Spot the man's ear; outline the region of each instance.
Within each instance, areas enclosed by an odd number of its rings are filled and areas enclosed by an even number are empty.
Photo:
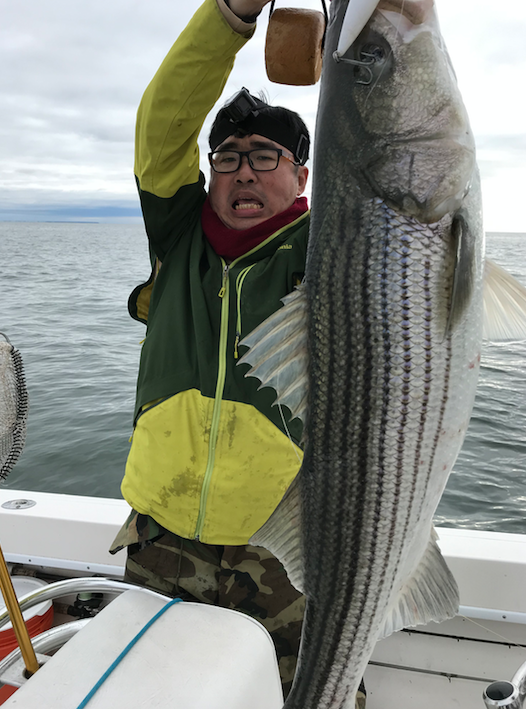
[[[303,166],[299,166],[298,171],[298,189],[297,196],[300,196],[304,192],[307,182],[309,172],[307,167]]]

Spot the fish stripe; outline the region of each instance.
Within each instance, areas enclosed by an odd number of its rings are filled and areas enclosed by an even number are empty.
[[[335,459],[343,461],[338,480],[338,485],[334,490],[334,509],[341,510],[336,522],[339,528],[348,528],[352,542],[347,572],[341,580],[348,588],[348,594],[342,598],[339,607],[339,614],[335,614],[328,620],[337,628],[342,628],[348,613],[350,596],[354,591],[354,570],[360,562],[359,552],[360,548],[366,489],[364,479],[359,479],[359,486],[352,491],[352,515],[346,514],[346,506],[338,505],[348,472],[347,467],[354,464],[359,469],[364,469],[367,462],[367,450],[369,406],[371,347],[366,333],[369,314],[367,269],[370,248],[366,249],[363,257],[365,274],[360,284],[355,284],[353,265],[358,257],[357,248],[360,244],[351,239],[347,243],[348,248],[340,250],[335,256],[347,275],[343,280],[346,293],[337,293],[335,287],[334,302],[338,302],[338,309],[343,315],[338,331],[341,341],[344,345],[346,357],[350,357],[353,352],[357,354],[356,361],[348,362],[347,368],[358,369],[363,366],[362,361],[369,362],[369,370],[365,375],[360,392],[354,392],[354,397],[349,397],[340,384],[337,388],[341,406],[332,408],[333,416],[331,425],[339,427],[341,447]],[[358,460],[348,460],[349,437],[353,435],[357,401],[362,401],[362,425],[358,430],[362,431],[361,439],[353,449],[358,448]],[[362,317],[359,323],[366,322],[366,331],[362,335],[361,327],[352,319],[356,306],[350,292],[355,293],[359,285],[362,303]],[[327,657],[331,657],[340,641],[342,633],[334,632],[332,645],[326,649]],[[336,559],[341,559],[345,550],[342,546],[343,536],[339,536],[340,542]],[[343,225],[340,234],[345,234],[347,226]],[[363,341],[365,345],[365,354],[360,345]],[[327,677],[331,670],[330,663],[327,667]],[[357,327],[348,327],[351,322]],[[341,568],[340,573],[346,570]]]
[[[421,458],[428,417],[428,408],[430,397],[433,367],[432,368],[433,354],[432,340],[433,306],[430,285],[431,263],[428,257],[423,264],[423,274],[422,278],[424,301],[423,325],[421,329],[425,359],[422,392],[422,399],[420,411],[418,434],[416,442],[413,466],[413,484],[410,504],[404,529],[404,535],[406,535],[410,525],[413,521],[412,512],[417,482],[420,475]],[[423,499],[417,511],[417,515],[420,515]],[[431,460],[435,459],[433,453]]]
[[[427,473],[426,480],[426,488],[428,484],[433,470],[436,453],[443,425],[447,402],[449,395],[449,388],[451,369],[452,343],[450,334],[446,340],[446,354],[444,366],[444,376],[441,403],[438,418],[436,432],[433,441],[432,454]]]
[[[412,515],[413,505],[415,501],[417,485],[419,477],[419,462],[424,438],[425,426],[427,415],[427,406],[423,398],[421,406],[417,435],[415,442],[415,451],[413,461],[413,474],[410,491],[405,523],[403,530],[403,536],[406,537],[410,525],[413,521]],[[425,306],[432,312],[432,307],[428,276],[422,279]],[[424,328],[423,336],[424,342],[424,349],[428,346],[430,351],[429,341],[431,337],[428,324]],[[422,336],[422,328],[420,322],[416,326],[416,330]],[[415,386],[420,387],[421,383],[418,382]],[[429,259],[425,262],[429,265]]]
[[[321,381],[326,397],[318,397],[318,409],[316,413],[316,424],[312,430],[316,460],[305,460],[303,478],[309,480],[308,471],[311,466],[327,466],[331,460],[338,460],[345,448],[344,423],[349,417],[349,404],[336,380],[338,357],[342,357],[341,347],[319,353],[319,359],[310,360],[318,363],[318,371],[313,374],[314,385]],[[347,294],[343,297],[334,287],[334,283],[342,282],[337,275],[348,273],[351,268],[350,255],[342,250],[337,239],[342,232],[335,228],[333,237],[323,255],[320,269],[324,275],[320,287],[321,297],[313,303],[315,336],[320,338],[321,350],[324,346],[325,337],[330,337],[333,332],[348,332],[347,310],[342,312],[341,305],[347,301]],[[342,487],[341,470],[327,470],[326,482],[317,492],[319,505],[317,510],[308,510],[306,516],[310,521],[315,514],[318,524],[324,524],[341,544],[341,539],[337,532],[340,521],[334,510],[338,508],[336,503]],[[334,595],[332,571],[327,575],[318,575],[317,583],[309,590],[315,598],[325,594]],[[307,611],[312,622],[313,630],[312,636],[321,638],[320,629],[331,624],[331,611],[328,607],[325,612],[314,614],[313,610]],[[330,658],[325,647],[317,647],[313,657],[322,658]],[[321,682],[325,684],[331,664],[327,664],[327,674],[322,673]],[[335,558],[341,557],[342,551],[336,541]],[[344,340],[340,343],[346,350],[349,344]],[[325,303],[326,311],[320,309],[320,302]]]
[[[361,338],[356,351],[360,352],[362,361],[361,392],[361,416],[358,428],[360,435],[358,441],[356,469],[366,471],[370,463],[369,449],[370,443],[371,392],[373,360],[373,352],[371,328],[371,290],[375,287],[370,284],[372,239],[366,239],[361,242],[363,247],[362,262],[362,278],[360,284],[360,308]],[[360,485],[354,507],[352,539],[356,550],[359,549],[363,527],[363,516],[366,506],[365,502],[367,475],[359,476]],[[351,607],[351,597],[354,591],[356,577],[355,566],[351,564],[348,573],[346,592],[338,620],[338,628],[346,627]],[[373,573],[376,545],[376,530],[380,517],[378,516],[372,523],[377,526],[372,533],[372,541],[368,565],[365,574],[366,581],[362,587],[358,618],[363,614],[367,599],[367,590]],[[335,694],[339,687],[346,669],[347,662],[340,664],[340,671],[335,683],[331,703],[335,700]],[[335,634],[330,652],[334,655],[341,640],[341,634]],[[361,562],[357,550],[354,556],[356,566]],[[352,431],[352,421],[348,419],[347,424]],[[349,305],[353,302],[348,300]]]
[[[358,615],[357,622],[364,616],[367,599],[366,592],[373,577],[373,571],[379,562],[377,558],[377,533],[382,517],[383,483],[385,472],[385,448],[390,399],[391,350],[390,316],[388,305],[389,256],[391,243],[391,235],[389,226],[389,210],[382,204],[382,210],[386,213],[382,226],[384,237],[381,249],[380,298],[383,349],[381,353],[382,369],[382,397],[380,421],[377,445],[376,497],[372,519],[371,545],[360,610]],[[364,633],[369,635],[382,591],[389,561],[388,555],[384,554],[376,596],[372,613],[368,612]],[[374,261],[377,257],[369,248],[367,252],[367,262],[364,266],[364,272],[369,274],[369,288],[374,289]],[[331,700],[335,701],[337,688],[342,681],[353,650],[352,644],[350,644],[345,655]],[[373,362],[370,329],[366,327],[366,362]],[[347,685],[345,695],[340,697],[340,705],[345,705],[351,688]],[[364,307],[366,324],[370,321],[370,314]],[[347,621],[348,611],[341,622]],[[396,518],[397,501],[396,500],[394,519]],[[360,461],[365,469],[365,461]],[[369,410],[370,401],[366,403]],[[368,245],[373,240],[367,240]],[[370,377],[367,386],[371,384]],[[366,424],[369,428],[369,419]]]
[[[391,344],[390,321],[388,292],[389,258],[391,243],[391,232],[389,226],[388,216],[386,214],[383,226],[384,234],[382,248],[382,265],[380,283],[380,302],[382,326],[382,334],[383,350],[382,354],[383,372],[381,389],[382,393],[382,401],[378,439],[378,461],[377,480],[378,490],[382,490],[385,473],[386,436],[390,401],[391,353]],[[382,495],[377,494],[374,515],[374,525],[375,535],[382,517]],[[388,558],[386,554],[380,575],[379,593],[376,600],[372,617],[377,610],[379,597],[382,591],[388,565]],[[376,536],[373,537],[376,547]]]

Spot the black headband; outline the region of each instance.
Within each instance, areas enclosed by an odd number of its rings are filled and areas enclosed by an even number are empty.
[[[290,150],[299,164],[304,165],[308,158],[309,146],[309,138],[304,132],[298,133],[298,131],[273,117],[260,109],[268,108],[268,105],[251,95],[246,88],[242,88],[221,111],[210,135],[210,147],[213,152],[226,138],[239,131],[247,135],[258,134],[270,139]]]

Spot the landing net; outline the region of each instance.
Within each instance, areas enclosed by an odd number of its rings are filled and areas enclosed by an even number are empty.
[[[11,345],[6,335],[0,333],[5,340],[0,339],[0,480],[4,480],[12,469],[19,457],[25,442],[28,411],[29,403],[21,356],[19,351]]]

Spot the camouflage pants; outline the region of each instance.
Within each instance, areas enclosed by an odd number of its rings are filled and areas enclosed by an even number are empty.
[[[284,694],[285,698],[291,688],[297,661],[305,603],[305,599],[290,583],[282,564],[269,552],[261,547],[243,546],[225,546],[209,545],[179,537],[163,529],[164,533],[128,546],[125,580],[145,586],[169,595],[181,597],[187,600],[203,602],[241,611],[260,621],[269,632],[275,645]],[[365,709],[365,695],[360,691],[356,703],[356,709]]]

